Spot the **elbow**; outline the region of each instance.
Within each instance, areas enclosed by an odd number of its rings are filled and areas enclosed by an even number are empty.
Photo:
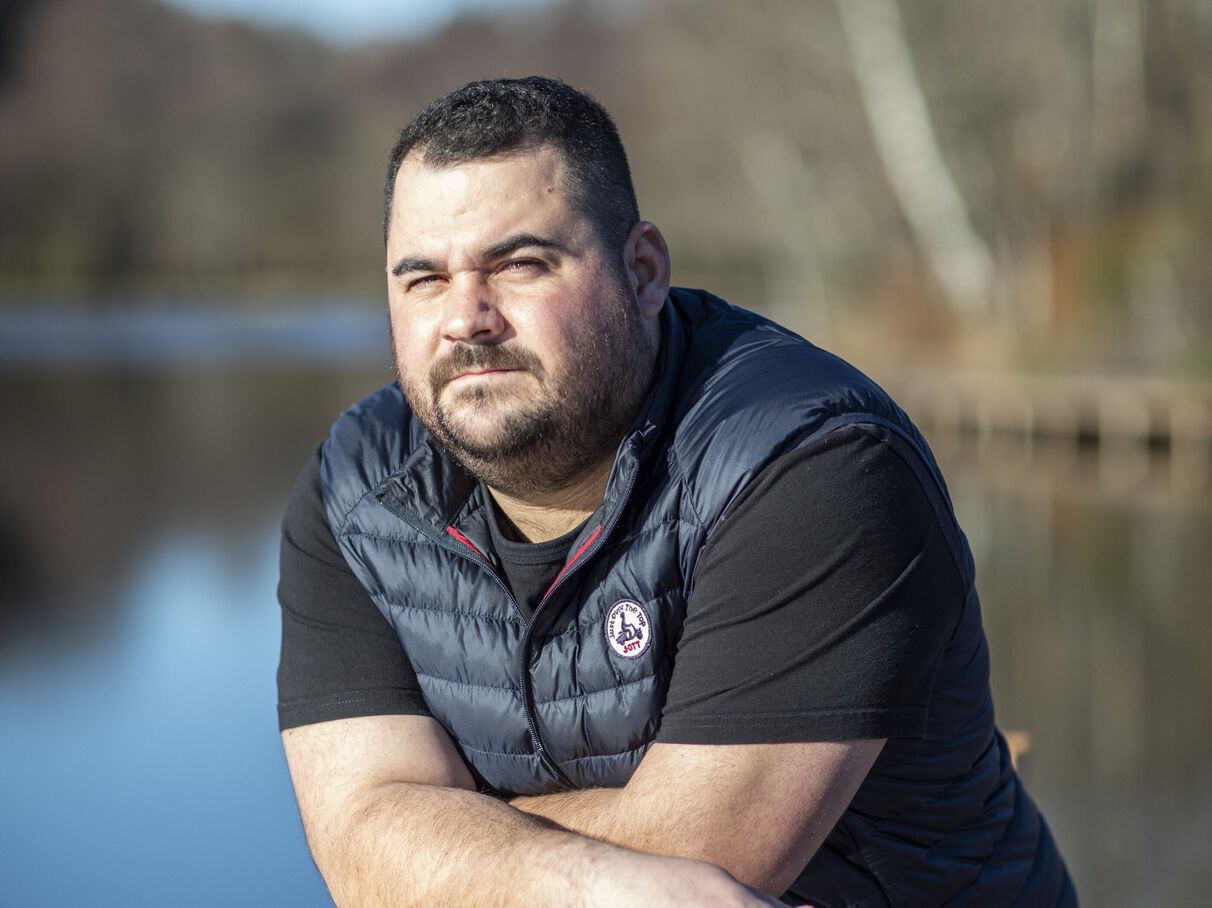
[[[679,856],[697,859],[714,864],[724,870],[739,882],[775,897],[781,896],[803,872],[815,852],[816,848],[789,847],[785,840],[778,841],[755,836],[742,846],[735,838],[714,842],[700,840],[679,850]]]
[[[334,804],[320,814],[303,813],[303,828],[314,863],[323,878],[336,905],[344,907],[374,903],[364,898],[361,867],[366,855],[374,852],[374,843],[367,840],[368,832],[385,823],[400,795],[399,789],[406,783],[384,784],[345,791],[340,805]]]
[[[786,892],[803,871],[807,862],[782,861],[777,863],[755,859],[747,860],[723,859],[704,856],[699,859],[715,863],[741,883],[777,898]]]

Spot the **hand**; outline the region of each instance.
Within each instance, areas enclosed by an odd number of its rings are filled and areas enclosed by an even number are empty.
[[[589,904],[626,908],[655,908],[693,906],[705,906],[709,908],[786,908],[785,903],[739,882],[721,868],[703,861],[638,854],[630,851],[623,860],[598,866],[598,876],[589,889]]]

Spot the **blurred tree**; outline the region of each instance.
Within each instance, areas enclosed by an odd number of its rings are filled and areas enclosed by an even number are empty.
[[[1212,9],[1202,0],[1019,0],[993,5],[941,0],[804,3],[799,0],[655,0],[647,4],[575,1],[507,18],[467,17],[422,40],[340,48],[294,32],[199,20],[150,0],[24,0],[4,7],[6,81],[0,82],[0,294],[68,295],[84,299],[206,293],[242,301],[332,293],[376,297],[382,293],[379,177],[395,130],[424,102],[472,78],[546,72],[598,93],[624,132],[644,208],[672,237],[679,281],[706,286],[810,331],[926,357],[958,356],[985,363],[1013,358],[1044,366],[1208,370],[1212,359],[1212,260],[1201,247],[1212,223]]]
[[[991,304],[993,261],[985,244],[969,223],[967,205],[942,156],[894,0],[834,0],[849,46],[864,106],[885,172],[919,246],[955,308],[961,311],[983,311]]]

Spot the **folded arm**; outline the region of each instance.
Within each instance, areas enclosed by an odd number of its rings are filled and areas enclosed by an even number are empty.
[[[755,906],[779,904],[741,885],[721,869],[701,861],[654,856],[582,836],[473,790],[472,778],[446,734],[432,718],[416,716],[380,716],[319,723],[284,731],[284,745],[309,844],[336,903],[341,906],[444,905],[581,905],[654,906],[684,904]]]
[[[716,864],[743,882],[770,894],[782,893],[793,882],[839,819],[882,748],[883,740],[841,742],[725,745],[656,744],[649,750],[626,787],[618,789],[598,789],[516,799],[510,803],[518,809],[589,837],[649,853],[694,858]]]

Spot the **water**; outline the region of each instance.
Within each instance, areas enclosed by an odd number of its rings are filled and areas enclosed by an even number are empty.
[[[282,363],[273,368],[230,362],[43,369],[0,373],[0,402],[7,422],[0,457],[0,905],[330,905],[305,848],[276,732],[274,673],[277,655],[276,524],[294,477],[337,411],[387,378],[385,368]],[[939,438],[935,444],[977,559],[1001,726],[1031,736],[1022,767],[1089,905],[1176,906],[1201,904],[1212,882],[1205,853],[1212,838],[1212,788],[1206,755],[1212,745],[1212,713],[1204,703],[1212,684],[1212,623],[1205,619],[1212,582],[1212,504],[1205,467],[1145,457],[986,447]]]
[[[1212,714],[1205,701],[1212,688],[1212,624],[1206,619],[1212,582],[1208,543],[1212,536],[1212,500],[1206,463],[1184,465],[1131,452],[1080,453],[1064,448],[1024,455],[1023,450],[980,453],[937,445],[974,551],[993,663],[993,685],[1001,727],[1029,731],[1033,744],[1022,765],[1029,789],[1044,810],[1075,876],[1085,905],[1193,906],[1206,904],[1212,873],[1205,856],[1212,840],[1212,775],[1207,754],[1212,743]]]
[[[254,565],[230,563],[214,535],[177,533],[150,545],[117,594],[112,626],[86,645],[70,647],[43,640],[7,657],[0,673],[0,777],[0,904],[19,906],[118,905],[332,905],[321,880],[310,862],[295,809],[275,724],[273,671],[278,630],[272,603],[276,576],[276,531],[246,541],[258,553]]]
[[[0,373],[0,410],[7,418],[0,446],[0,906],[332,905],[306,848],[277,733],[275,679],[279,630],[276,600],[278,520],[295,476],[334,414],[388,377],[386,368],[319,369],[288,362],[268,368],[225,361],[91,368],[70,364]]]
[[[281,361],[300,362],[310,366],[361,363],[369,352],[385,347],[387,317],[382,307],[362,300],[339,300],[318,301],[305,308],[284,305],[241,313],[230,313],[201,301],[177,300],[133,307],[111,302],[99,308],[93,307],[6,302],[0,329],[0,365],[88,364],[118,366],[178,366],[185,362],[211,367],[221,363]]]

